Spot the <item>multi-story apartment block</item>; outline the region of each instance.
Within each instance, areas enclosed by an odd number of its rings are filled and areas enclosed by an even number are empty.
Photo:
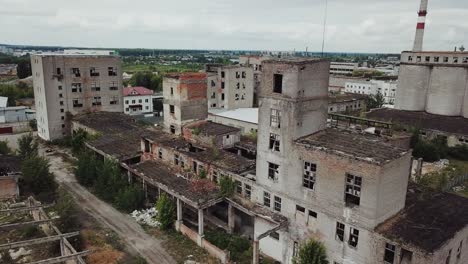
[[[182,132],[182,126],[195,120],[201,120],[206,119],[208,114],[207,103],[207,77],[205,73],[173,73],[164,77],[163,82],[163,92],[164,100],[163,104],[165,129],[172,134],[180,135]]]
[[[254,106],[257,107],[258,105],[258,91],[260,87],[261,83],[262,65],[262,61],[267,60],[271,58],[270,56],[240,56],[239,61],[240,59],[240,65],[247,66],[253,68],[254,72]]]
[[[330,69],[330,74],[346,75],[350,75],[351,74],[356,70],[358,69],[358,63],[354,63],[338,62],[331,62]]]
[[[145,113],[153,113],[153,97],[154,91],[144,87],[127,87],[123,88],[124,112],[126,114],[135,115]]]
[[[249,108],[253,107],[254,85],[254,70],[250,67],[236,65],[226,66],[214,64],[207,64],[206,69],[208,82],[207,83],[208,109],[225,109],[227,110],[241,108]]]
[[[371,80],[363,82],[347,82],[345,85],[345,93],[353,93],[371,95],[377,95],[379,92],[384,98],[386,103],[393,104],[395,101],[396,93],[398,85],[399,84],[395,81]]]
[[[96,111],[123,112],[122,93],[121,60],[111,52],[97,51],[78,51],[74,50],[63,53],[50,53],[36,54],[31,56],[32,69],[38,131],[38,135],[45,140],[55,140],[65,135],[69,132],[68,114],[74,115],[85,112]]]

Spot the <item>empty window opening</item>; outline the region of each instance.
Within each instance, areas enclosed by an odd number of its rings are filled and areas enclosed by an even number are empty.
[[[274,128],[280,128],[281,118],[281,111],[276,109],[271,109],[270,122],[270,126]]]
[[[274,199],[274,210],[278,212],[281,212],[281,205],[282,199],[279,197],[275,196]]]
[[[309,214],[308,214],[310,219],[310,217],[311,217],[316,219],[318,215],[317,214],[315,211],[309,210]]]
[[[117,76],[117,69],[113,67],[108,67],[108,75],[111,76]]]
[[[223,80],[221,83],[221,89],[224,89],[225,87],[225,83]]]
[[[225,78],[225,72],[223,70],[221,73],[221,78]]]
[[[223,92],[221,95],[221,100],[224,101],[225,99],[225,95]]]
[[[449,57],[444,57],[443,59],[444,63],[448,63],[449,61]]]
[[[146,153],[150,153],[151,151],[151,145],[150,141],[145,139],[144,141],[145,151]]]
[[[117,105],[119,101],[118,98],[119,97],[112,97],[111,101],[110,99],[110,104],[113,105]]]
[[[276,181],[278,180],[279,172],[279,165],[272,163],[268,163],[268,178],[271,180]]]
[[[273,239],[278,241],[280,237],[279,233],[277,232],[271,232],[269,236]]]
[[[101,98],[100,96],[96,96],[92,98],[94,99],[93,100],[92,105],[94,106],[98,106],[102,105]]]
[[[82,84],[80,83],[73,83],[71,84],[72,92],[74,93],[78,92],[82,92]]]
[[[172,86],[170,89],[170,95],[174,95],[174,90]]]
[[[174,114],[175,113],[175,109],[174,105],[171,105],[169,106],[170,110],[170,114]]]
[[[236,72],[236,77],[237,79],[240,78],[240,73],[238,72]]]
[[[61,72],[61,68],[56,68],[56,73],[57,75],[61,75],[62,73]]]
[[[170,132],[173,134],[177,133],[176,132],[175,126],[173,125],[171,125],[170,128]]]
[[[274,74],[273,91],[275,93],[282,93],[282,89],[283,75],[281,74]]]
[[[244,189],[245,193],[244,194],[245,198],[250,200],[251,199],[252,187],[250,185],[246,184],[245,185],[245,191]]]
[[[428,56],[426,56],[425,59],[426,62],[430,62],[430,57]]]
[[[384,263],[387,264],[393,264],[394,262],[395,256],[396,246],[388,243],[386,243],[384,257]]]
[[[439,62],[440,58],[438,57],[434,57],[434,62]]]
[[[359,234],[359,230],[355,228],[351,227],[350,226],[350,231],[348,243],[351,247],[357,247],[358,243]]]
[[[264,191],[263,194],[263,202],[264,206],[268,207],[269,209],[271,205],[271,197],[270,193]]]
[[[412,257],[413,253],[410,251],[402,248],[401,250],[400,259],[400,263],[412,263]],[[451,254],[451,251],[450,252]]]
[[[100,87],[99,83],[95,82],[92,82],[91,85],[91,91],[100,91]]]
[[[111,81],[109,84],[109,90],[118,90],[118,82],[114,81]]]
[[[193,172],[198,173],[198,163],[195,161],[193,161],[192,164]]]
[[[158,148],[158,155],[159,159],[162,159],[163,157],[162,148]]]
[[[314,187],[316,179],[316,164],[309,162],[304,162],[303,179],[303,186],[309,189],[314,189]]]
[[[236,180],[235,183],[236,188],[234,189],[236,189],[236,193],[240,195],[242,195],[243,191],[242,184],[242,182]]]
[[[245,79],[246,77],[246,73],[244,70],[242,73],[242,78]]]
[[[178,154],[174,154],[174,163],[177,167],[179,165],[180,161],[180,156]]]
[[[305,208],[301,206],[297,205],[296,206],[296,212],[299,212],[305,214]]]
[[[211,87],[215,87],[216,85],[215,81],[211,80]]]
[[[458,63],[458,57],[454,57],[453,59],[453,63]]]
[[[80,99],[73,99],[73,107],[83,107],[83,104]]]
[[[343,242],[344,241],[344,237],[345,225],[343,223],[337,222],[336,229],[336,239],[338,239],[338,240]]]
[[[72,75],[74,75],[74,77],[81,77],[80,70],[79,68],[72,68]]]
[[[97,69],[98,68],[92,67],[90,69],[90,76],[92,77],[96,77],[100,75]]]
[[[360,204],[360,198],[362,183],[362,177],[355,176],[347,173],[346,178],[345,199],[346,205],[348,206],[352,206],[354,205],[359,206]]]
[[[270,133],[270,136],[269,149],[275,151],[279,152],[280,150],[280,136],[276,134]]]

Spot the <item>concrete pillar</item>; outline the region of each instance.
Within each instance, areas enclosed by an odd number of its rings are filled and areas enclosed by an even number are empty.
[[[202,241],[204,234],[204,218],[203,209],[198,209],[198,235],[199,233],[198,241],[197,241],[199,246],[202,246]]]
[[[61,238],[60,240],[60,244],[61,256],[64,256],[65,254],[64,242],[64,238]]]
[[[418,181],[422,175],[422,173],[423,159],[421,158],[420,157],[417,161],[417,163],[415,175],[416,180]]]
[[[132,184],[133,179],[132,178],[131,172],[129,171],[127,171],[128,183],[131,184]]]
[[[176,230],[178,231],[180,230],[180,226],[183,222],[183,205],[181,200],[179,199],[177,199],[177,213]]]
[[[253,259],[252,263],[255,264],[259,264],[260,257],[258,256],[260,255],[259,248],[259,240],[255,239],[253,243]]]
[[[235,218],[234,207],[229,202],[228,209],[228,233],[232,234],[234,232],[235,222]]]

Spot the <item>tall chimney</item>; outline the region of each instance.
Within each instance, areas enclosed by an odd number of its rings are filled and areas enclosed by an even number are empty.
[[[423,47],[423,43],[425,24],[426,16],[427,14],[428,0],[421,0],[420,11],[419,9],[418,16],[418,20],[414,44],[413,51],[417,52],[418,51],[422,51]]]

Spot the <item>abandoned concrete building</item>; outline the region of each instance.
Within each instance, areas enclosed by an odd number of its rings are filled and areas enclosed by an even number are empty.
[[[204,67],[207,74],[207,86],[208,108],[211,109],[223,109],[227,110],[241,108],[249,108],[253,107],[254,98],[254,71],[251,67],[236,65],[230,65],[228,66],[216,64],[208,64]]]
[[[73,115],[85,112],[94,111],[123,112],[122,93],[122,82],[121,61],[119,57],[111,52],[99,51],[66,51],[62,53],[44,53],[31,55],[31,60],[36,110],[36,117],[39,137],[45,140],[54,140],[62,137],[70,130],[67,113]]]
[[[413,264],[466,263],[468,259],[468,199],[447,193],[433,193],[425,196],[417,186],[408,185],[411,166],[411,150],[396,145],[385,137],[358,131],[327,127],[328,106],[329,62],[317,59],[276,59],[263,62],[257,143],[245,139],[238,128],[205,120],[207,115],[201,114],[184,123],[179,118],[178,133],[156,128],[147,129],[139,127],[130,117],[115,113],[93,113],[75,118],[72,128],[103,134],[97,139],[86,144],[100,156],[119,160],[129,180],[142,185],[148,199],[152,203],[164,192],[173,197],[177,205],[176,228],[226,264],[230,254],[216,247],[204,238],[205,229],[217,228],[240,234],[250,239],[253,245],[253,263],[258,264],[260,254],[266,255],[282,263],[291,263],[301,243],[311,237],[324,243],[331,264],[349,264],[353,263],[366,264]],[[171,86],[176,91],[181,78],[179,74],[174,80],[164,82],[165,102],[168,107],[173,101],[175,106],[184,105],[192,98],[188,96],[172,99]],[[217,183],[228,176],[235,182],[236,188],[233,197],[224,197]],[[197,76],[194,86],[186,85],[185,90],[193,89],[195,93],[202,93],[203,76]],[[179,116],[185,116],[187,111],[194,112],[192,108],[176,107]],[[207,100],[201,99],[207,109]],[[165,105],[164,111],[172,110]]]
[[[163,80],[163,95],[164,99],[163,103],[164,119],[164,126],[167,131],[173,134],[180,135],[182,132],[182,126],[192,121],[206,119],[208,113],[207,104],[207,78],[205,73],[174,73],[165,76]]]

